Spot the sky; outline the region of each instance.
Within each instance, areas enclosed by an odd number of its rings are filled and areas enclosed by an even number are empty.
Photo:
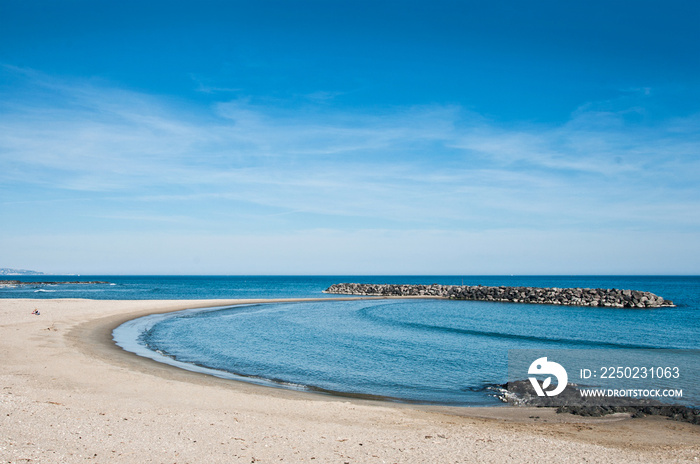
[[[694,0],[561,2],[364,0],[144,1],[0,0],[0,267],[30,269],[57,274],[438,274],[442,275],[529,274],[700,274],[700,3]]]

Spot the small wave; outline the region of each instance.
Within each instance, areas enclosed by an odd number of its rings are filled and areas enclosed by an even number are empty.
[[[461,387],[459,391],[470,392],[488,392],[493,391],[501,386],[500,384],[492,383],[483,383],[479,385],[473,385]]]
[[[39,289],[33,291],[36,293],[39,292],[56,292],[56,290]]]
[[[424,331],[439,332],[483,337],[496,339],[517,340],[550,344],[562,344],[580,346],[589,346],[597,348],[602,347],[636,349],[648,349],[659,348],[655,346],[636,344],[609,342],[597,340],[592,340],[565,338],[553,338],[530,335],[469,329],[465,329],[453,327],[439,326],[414,322],[400,321],[380,316],[371,311],[379,306],[369,306],[360,310],[359,314],[364,317],[375,322]]]

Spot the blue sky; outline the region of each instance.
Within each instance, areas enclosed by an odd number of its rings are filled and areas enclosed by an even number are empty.
[[[115,2],[0,1],[0,267],[30,268],[52,273],[201,274],[700,274],[700,3],[693,1],[540,2],[404,1],[285,1]]]

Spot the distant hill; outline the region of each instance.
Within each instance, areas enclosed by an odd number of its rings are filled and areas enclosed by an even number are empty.
[[[45,273],[36,271],[30,270],[18,269],[4,268],[0,268],[0,275],[45,275],[43,274]]]

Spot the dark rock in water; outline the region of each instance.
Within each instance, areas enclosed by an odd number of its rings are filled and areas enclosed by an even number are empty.
[[[640,418],[649,415],[654,415],[667,417],[671,420],[686,422],[700,426],[700,410],[680,405],[670,405],[655,400],[620,398],[582,397],[578,385],[568,384],[566,389],[560,394],[554,397],[538,397],[529,380],[519,380],[502,385],[499,396],[502,401],[518,406],[556,407],[557,413],[568,413],[581,416],[598,417],[615,413],[628,413],[635,418]]]
[[[542,407],[561,407],[584,408],[590,409],[586,415],[602,415],[605,408],[613,406],[618,406],[627,405],[633,402],[638,405],[642,406],[655,405],[661,405],[662,403],[649,400],[631,400],[628,398],[589,397],[582,396],[577,385],[572,384],[568,384],[566,389],[556,396],[538,396],[529,380],[517,380],[501,386],[502,390],[501,399],[505,402],[516,405],[520,405]]]
[[[672,302],[649,292],[630,290],[573,288],[504,287],[506,286],[495,287],[460,285],[406,285],[339,283],[326,289],[325,293],[377,296],[416,297],[428,297],[469,300],[563,305],[615,307],[624,308],[653,308],[673,306]]]

